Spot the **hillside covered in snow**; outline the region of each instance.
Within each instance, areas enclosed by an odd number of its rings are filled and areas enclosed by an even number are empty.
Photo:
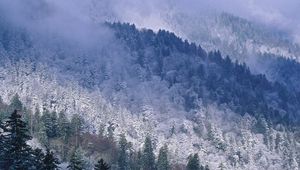
[[[69,120],[75,114],[83,116],[85,131],[96,135],[101,128],[104,134],[109,134],[112,127],[115,140],[119,140],[120,134],[125,134],[128,141],[132,142],[133,148],[137,150],[141,147],[146,136],[152,136],[155,152],[164,144],[168,145],[171,164],[184,164],[190,154],[198,153],[202,164],[208,165],[210,169],[300,169],[300,84],[299,46],[282,38],[284,33],[265,33],[263,29],[244,20],[229,14],[224,14],[214,19],[196,22],[191,28],[179,27],[180,31],[189,33],[185,35],[178,31],[174,33],[163,29],[156,31],[145,28],[138,28],[133,24],[114,22],[90,23],[84,18],[78,18],[71,15],[62,15],[64,12],[46,4],[38,4],[38,15],[32,16],[30,11],[23,11],[21,18],[9,15],[10,13],[1,8],[0,14],[0,95],[4,103],[9,103],[14,95],[18,94],[25,106],[32,110],[65,112]],[[194,21],[183,16],[177,19],[173,26],[186,26],[185,22]],[[200,32],[188,29],[200,28]],[[250,59],[252,55],[256,57],[254,62]],[[176,33],[188,39],[179,38]]]

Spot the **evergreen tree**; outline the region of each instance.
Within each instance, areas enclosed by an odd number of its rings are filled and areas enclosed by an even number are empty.
[[[34,167],[34,169],[39,170],[45,169],[44,168],[44,164],[43,160],[45,156],[41,149],[34,149],[32,152],[33,158],[32,156],[32,160]]]
[[[58,123],[59,129],[59,136],[62,137],[63,140],[66,144],[70,136],[71,131],[70,126],[70,124],[65,114],[63,113],[65,112],[60,112],[59,115]]]
[[[77,114],[75,114],[72,116],[70,128],[71,128],[71,133],[75,135],[75,141],[76,139],[75,144],[77,148],[79,145],[79,141],[81,133],[83,129],[83,124],[84,124],[83,120],[81,116]]]
[[[129,157],[129,169],[134,170],[141,170],[143,166],[142,152],[140,150],[137,152],[132,151],[134,150],[130,150]]]
[[[67,145],[69,141],[69,139],[71,135],[71,131],[70,124],[65,114],[63,113],[65,112],[60,112],[59,115],[58,123],[59,127],[59,135],[63,141],[63,145],[61,149],[61,152],[62,160],[66,160],[67,156]]]
[[[115,127],[114,123],[110,122],[107,123],[109,124],[107,128],[108,136],[109,140],[113,142],[114,142],[114,133]]]
[[[47,130],[45,125],[42,121],[39,125],[38,129],[39,129],[37,133],[37,138],[38,138],[40,143],[46,146],[50,145],[49,144],[49,139],[47,135]]]
[[[85,165],[84,160],[83,160],[81,151],[78,149],[76,149],[73,153],[70,160],[69,166],[67,168],[70,170],[83,170]]]
[[[164,146],[160,148],[158,158],[157,165],[157,169],[160,170],[169,170],[170,168],[168,157],[168,149],[167,145],[164,145]]]
[[[155,156],[153,152],[153,148],[151,139],[148,135],[145,140],[143,152],[142,159],[143,157],[143,169],[146,170],[153,170],[157,169],[155,167]]]
[[[51,115],[52,129],[52,135],[54,138],[59,136],[59,126],[58,117],[56,112],[52,112]]]
[[[41,118],[41,114],[38,108],[37,107],[33,116],[33,133],[36,134],[39,130]]]
[[[198,154],[193,154],[195,155],[190,155],[189,158],[186,169],[189,170],[199,170],[203,169],[200,165],[199,161],[199,157]]]
[[[53,155],[55,154],[47,148],[46,150],[46,154],[43,160],[44,168],[44,170],[54,170],[58,169],[59,162],[57,158]]]
[[[12,99],[11,102],[10,106],[8,107],[10,107],[10,111],[16,110],[21,111],[23,107],[23,106],[22,102],[21,102],[18,94],[15,94]]]
[[[21,115],[18,114],[16,109],[4,124],[3,132],[2,141],[3,145],[2,146],[3,159],[1,162],[0,169],[9,169],[24,170],[29,169],[32,165],[32,155],[31,157],[32,150],[26,142],[32,138],[28,134],[28,129],[25,122],[22,120]]]
[[[4,133],[2,133],[6,130],[4,130],[5,128],[1,120],[0,125],[0,152],[1,150],[0,155],[0,167],[4,167],[3,166],[5,162],[4,163],[5,152],[4,152],[5,150]]]
[[[142,169],[143,165],[143,158],[141,150],[139,150],[137,154],[137,168],[138,170]]]
[[[24,116],[23,115],[23,120],[25,121],[28,126],[29,131],[31,136],[33,135],[33,125],[34,117],[32,112],[30,111],[32,110],[28,110],[24,107],[23,106],[22,112]]]
[[[54,132],[52,119],[51,114],[50,112],[46,110],[47,111],[43,112],[43,114],[42,118],[41,118],[45,128],[46,132],[46,134],[49,139],[54,137],[55,136]]]
[[[95,167],[94,170],[109,170],[110,168],[106,162],[105,163],[103,159],[100,159],[97,163],[96,165],[95,163]]]
[[[128,156],[127,152],[128,146],[127,146],[128,144],[124,134],[123,133],[120,137],[119,145],[118,160],[118,166],[120,170],[124,170],[128,169]]]
[[[50,113],[50,112],[46,110],[43,114],[42,118],[41,119],[46,129],[46,133],[48,138],[50,139],[53,138],[58,137],[59,133],[59,127],[57,113],[55,112]]]
[[[129,150],[128,157],[128,165],[130,170],[140,170],[141,168],[139,159],[140,161],[141,157],[138,157],[142,154],[138,155],[141,152],[139,151],[140,152],[135,152],[133,148],[132,147],[132,143],[129,142],[128,145],[128,152]]]

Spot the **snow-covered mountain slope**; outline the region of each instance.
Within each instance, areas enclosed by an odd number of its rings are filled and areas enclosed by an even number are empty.
[[[298,44],[294,42],[292,37],[286,32],[279,30],[273,27],[269,27],[261,24],[251,22],[245,19],[226,13],[215,16],[193,16],[181,14],[171,15],[167,20],[174,27],[173,30],[189,40],[202,44],[205,49],[210,50],[218,49],[223,53],[242,61],[242,62],[246,61],[247,57],[255,57],[251,55],[265,54],[266,53],[287,58],[293,59],[299,62],[300,48]]]
[[[183,41],[173,34],[163,31],[156,34],[149,30],[138,31],[134,26],[125,24],[109,24],[108,31],[116,37],[110,39],[109,43],[102,43],[97,49],[92,46],[82,47],[78,51],[78,44],[50,37],[40,40],[38,36],[24,30],[7,25],[1,27],[1,89],[0,94],[6,102],[13,94],[18,93],[25,104],[33,109],[37,107],[59,111],[64,110],[69,115],[76,113],[82,114],[87,123],[87,130],[96,133],[101,126],[114,126],[116,138],[120,133],[125,132],[129,140],[133,142],[136,147],[141,145],[146,135],[152,135],[157,148],[165,143],[169,145],[173,161],[184,163],[190,153],[198,152],[201,156],[201,160],[215,170],[222,164],[229,169],[277,169],[281,167],[285,169],[299,169],[299,146],[297,112],[297,98],[287,90],[280,86],[267,81],[263,76],[253,76],[246,67],[232,63],[228,58],[223,60],[219,53],[212,53],[208,54],[201,48]],[[251,102],[253,106],[245,107]]]
[[[261,74],[265,74],[268,79],[272,81],[277,81],[283,84],[287,87],[298,92],[300,91],[299,84],[300,79],[298,71],[292,71],[289,76],[285,76],[286,72],[291,72],[286,69],[293,65],[290,70],[299,70],[300,66],[299,62],[300,50],[299,44],[295,41],[293,36],[289,32],[277,28],[273,26],[266,25],[241,18],[228,13],[201,12],[201,10],[196,12],[183,10],[174,4],[170,3],[163,3],[156,9],[149,10],[150,14],[143,16],[143,12],[134,8],[134,2],[132,8],[128,9],[126,2],[123,8],[116,6],[112,3],[105,0],[99,1],[95,1],[91,0],[91,5],[88,11],[90,17],[96,22],[100,22],[104,20],[113,22],[117,21],[134,23],[141,28],[145,27],[153,29],[157,32],[160,29],[165,29],[175,33],[183,38],[201,45],[201,47],[208,51],[215,50],[219,50],[224,56],[228,55],[233,61],[237,60],[241,63],[246,62],[253,73]],[[281,60],[283,58],[288,60]]]
[[[224,56],[228,55],[233,60],[237,60],[242,63],[245,62],[250,68],[252,72],[257,73],[265,74],[269,80],[280,82],[290,88],[299,92],[299,72],[300,66],[299,61],[300,51],[300,47],[298,43],[294,42],[293,38],[289,33],[270,26],[267,26],[260,23],[254,23],[245,19],[227,13],[223,13],[219,15],[201,16],[193,16],[182,13],[177,13],[170,15],[166,15],[165,20],[168,24],[171,30],[193,42],[200,43],[205,50],[220,50]],[[286,72],[290,72],[289,76],[285,76]]]
[[[87,127],[91,132],[95,132],[101,126],[115,126],[115,136],[123,132],[127,134],[127,138],[134,143],[135,147],[139,147],[143,142],[144,137],[148,134],[152,134],[157,149],[164,144],[168,144],[170,151],[172,161],[184,163],[187,156],[191,153],[198,152],[201,157],[201,162],[207,164],[213,169],[217,169],[221,164],[228,169],[277,169],[284,167],[283,169],[297,169],[299,145],[296,133],[289,132],[287,129],[279,125],[276,130],[268,125],[267,122],[260,122],[262,130],[267,132],[255,132],[251,130],[257,127],[258,121],[248,114],[242,116],[231,111],[226,107],[218,107],[214,105],[204,106],[184,116],[177,111],[175,116],[169,113],[158,113],[150,106],[144,106],[144,110],[137,116],[125,108],[114,105],[103,98],[101,92],[96,90],[91,92],[74,83],[68,82],[63,85],[57,82],[56,77],[52,75],[52,71],[41,64],[37,64],[35,71],[32,70],[33,66],[31,62],[23,61],[11,65],[7,64],[6,66],[1,68],[2,81],[0,87],[4,101],[8,101],[13,94],[17,93],[22,97],[21,100],[33,109],[37,106],[51,109],[59,111],[64,110],[70,115],[73,113],[79,113],[84,117],[87,123]]]
[[[0,22],[0,95],[7,103],[16,92],[20,95],[21,99],[28,107],[60,111],[64,110],[69,116],[75,113],[81,114],[85,118],[86,124],[86,130],[95,133],[102,127],[115,126],[115,137],[124,132],[137,149],[141,145],[146,135],[152,135],[157,149],[167,142],[173,162],[185,163],[189,154],[198,152],[204,165],[208,164],[211,169],[217,169],[223,166],[229,169],[299,169],[300,162],[299,149],[299,106],[299,94],[295,93],[276,82],[270,82],[262,75],[253,75],[246,66],[234,63],[228,58],[222,58],[221,54],[217,52],[209,53],[195,44],[183,41],[172,33],[165,31],[154,32],[146,29],[136,29],[134,25],[124,24],[112,24],[86,25],[85,20],[78,24],[71,22],[72,28],[76,34],[71,33],[61,25],[49,29],[43,27],[33,28],[40,25],[40,18],[33,18],[32,25],[20,25],[0,16]],[[57,23],[63,23],[59,18],[51,17]]]

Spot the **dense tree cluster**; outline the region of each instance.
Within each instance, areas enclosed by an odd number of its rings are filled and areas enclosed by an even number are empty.
[[[280,83],[268,81],[264,75],[260,74],[256,75],[252,74],[246,65],[231,61],[228,57],[222,57],[219,51],[206,53],[201,47],[183,40],[177,37],[172,33],[162,30],[155,33],[150,30],[137,30],[134,25],[115,23],[108,25],[114,29],[117,37],[126,42],[126,44],[136,58],[136,63],[147,70],[148,80],[153,76],[160,76],[162,81],[168,82],[170,89],[174,86],[183,88],[180,95],[184,97],[186,110],[197,108],[197,102],[201,99],[204,103],[213,102],[228,105],[232,110],[243,115],[247,113],[257,118],[262,116],[271,124],[275,124],[280,123],[288,125],[297,125],[299,122],[299,115],[300,105],[299,94],[293,92]],[[153,53],[149,54],[150,48]]]
[[[34,169],[38,170],[42,169],[53,170],[57,169],[59,163],[52,152],[47,149],[46,155],[39,149],[34,149],[30,147],[26,142],[32,138],[30,135],[26,122],[22,120],[22,116],[15,110],[2,125],[0,131],[0,136],[1,140],[0,147],[1,152],[0,155],[0,169],[6,169],[25,170]]]
[[[83,119],[78,115],[73,116],[70,122],[62,112],[58,114],[45,110],[41,116],[38,110],[34,113],[24,108],[22,103],[17,94],[12,100],[11,105],[6,105],[1,102],[2,107],[0,108],[2,119],[0,126],[0,157],[0,169],[41,170],[39,169],[52,170],[59,169],[60,162],[65,161],[69,162],[67,168],[71,170],[81,170],[93,168],[99,170],[117,169],[122,170],[170,170],[178,165],[171,164],[167,145],[162,146],[159,150],[157,158],[154,153],[154,144],[150,136],[146,136],[142,150],[136,151],[132,148],[132,144],[128,142],[124,134],[120,135],[117,145],[112,137],[108,134],[105,138],[104,134],[95,135],[83,133]],[[85,156],[90,147],[93,151],[103,152],[99,147],[95,145],[103,145],[106,150],[116,145],[118,147],[111,158],[109,164],[105,162],[103,158],[99,159],[95,164],[91,165],[86,160]],[[34,149],[26,143],[33,138],[38,138],[45,148],[45,151],[38,148]],[[200,168],[204,168],[200,163],[198,157],[192,160],[190,156],[187,165],[187,169],[194,164]],[[12,109],[15,109],[11,115],[4,113]],[[56,146],[57,142],[62,144]],[[57,159],[58,155],[61,160]],[[19,108],[18,112],[15,108]],[[54,154],[53,150],[57,151]]]

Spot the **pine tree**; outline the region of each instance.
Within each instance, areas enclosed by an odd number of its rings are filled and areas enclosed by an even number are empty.
[[[109,170],[110,168],[106,162],[105,163],[103,159],[100,159],[97,163],[96,165],[95,163],[95,167],[94,170]]]
[[[137,158],[138,169],[142,169],[143,165],[143,155],[141,150],[139,150],[137,154],[138,157]]]
[[[2,132],[6,131],[3,129],[5,129],[4,125],[1,120],[0,125],[0,152],[1,150],[0,155],[0,167],[4,167],[3,166],[5,162],[4,161],[5,154],[4,150],[5,152],[5,145],[4,138],[5,140],[4,133]]]
[[[143,161],[142,152],[139,150],[137,153],[133,151],[131,151],[130,155],[129,166],[131,170],[141,170],[143,166]]]
[[[65,114],[63,113],[65,112],[60,112],[59,115],[58,123],[59,129],[59,136],[62,137],[63,140],[66,144],[70,136],[71,131],[70,126],[70,124]]]
[[[46,110],[47,111],[43,112],[43,115],[41,119],[46,131],[46,134],[49,139],[53,137],[54,137],[53,128],[52,124],[53,125],[52,121],[51,114],[50,112]]]
[[[22,120],[21,115],[18,114],[16,110],[15,110],[4,124],[3,141],[2,140],[3,146],[3,160],[1,161],[1,165],[0,169],[16,169],[16,170],[20,169],[25,170],[32,166],[33,162],[32,161],[32,155],[31,157],[32,150],[26,142],[31,139],[31,135],[28,135],[29,132],[25,122]]]
[[[46,110],[43,114],[42,119],[41,117],[42,122],[44,125],[46,129],[46,133],[48,138],[50,139],[53,138],[58,137],[59,133],[59,126],[58,122],[57,113],[55,112],[50,113],[50,112]]]
[[[15,94],[12,99],[11,102],[10,106],[8,107],[10,107],[10,111],[16,110],[21,111],[23,107],[23,106],[22,102],[21,102],[18,94]]]
[[[139,152],[141,151],[137,152],[136,153],[132,147],[132,143],[129,142],[127,145],[128,145],[128,166],[130,170],[140,170],[141,168],[139,159],[140,161],[141,157],[138,157],[142,154],[138,155],[138,153],[141,153]]]
[[[108,136],[109,140],[113,142],[114,142],[114,135],[115,127],[114,123],[110,122],[107,123],[109,124],[107,128]]]
[[[49,144],[49,139],[47,135],[47,129],[44,123],[42,121],[39,125],[39,126],[38,130],[39,129],[37,133],[37,137],[40,143],[46,146],[50,145]]]
[[[70,160],[69,166],[67,168],[70,170],[83,170],[85,165],[84,161],[82,157],[81,151],[78,149],[76,149],[73,153]]]
[[[62,160],[66,160],[67,156],[67,145],[69,141],[69,139],[71,135],[71,131],[70,124],[65,114],[63,113],[65,112],[60,112],[59,115],[58,123],[59,127],[59,135],[61,139],[62,137],[63,142],[62,149],[61,147],[61,152]]]
[[[33,154],[32,160],[34,167],[34,169],[39,170],[45,169],[44,168],[44,164],[43,160],[45,156],[41,149],[37,149],[39,148],[35,149],[32,152],[32,156]]]
[[[75,114],[72,116],[70,128],[71,128],[71,133],[75,135],[75,146],[78,147],[79,145],[80,136],[83,129],[83,124],[84,124],[83,120],[81,116],[77,114]]]
[[[37,107],[33,115],[33,119],[32,124],[33,122],[32,127],[32,131],[35,136],[39,131],[39,129],[41,125],[39,124],[41,124],[40,120],[41,122],[41,114],[38,108]]]
[[[157,165],[157,169],[160,170],[169,170],[170,168],[168,157],[168,149],[167,145],[164,145],[164,146],[160,148],[158,158]]]
[[[127,152],[128,146],[127,141],[124,134],[123,133],[120,137],[119,145],[118,160],[118,164],[119,170],[124,170],[128,169],[128,156]]]
[[[146,170],[153,170],[157,169],[155,167],[155,156],[153,152],[152,142],[150,137],[148,135],[145,140],[143,154],[142,156],[143,160],[143,169]]]
[[[37,107],[33,116],[33,133],[36,134],[39,130],[41,118],[41,114],[38,108]]]
[[[55,154],[47,148],[46,150],[46,154],[43,160],[44,168],[44,170],[54,170],[58,169],[59,162],[57,158],[53,155]]]
[[[198,154],[193,154],[195,155],[190,155],[189,158],[186,169],[189,170],[199,170],[204,169],[200,166],[199,162],[199,158]]]
[[[51,115],[52,130],[52,135],[54,138],[59,136],[59,128],[58,117],[56,112],[52,112]]]

